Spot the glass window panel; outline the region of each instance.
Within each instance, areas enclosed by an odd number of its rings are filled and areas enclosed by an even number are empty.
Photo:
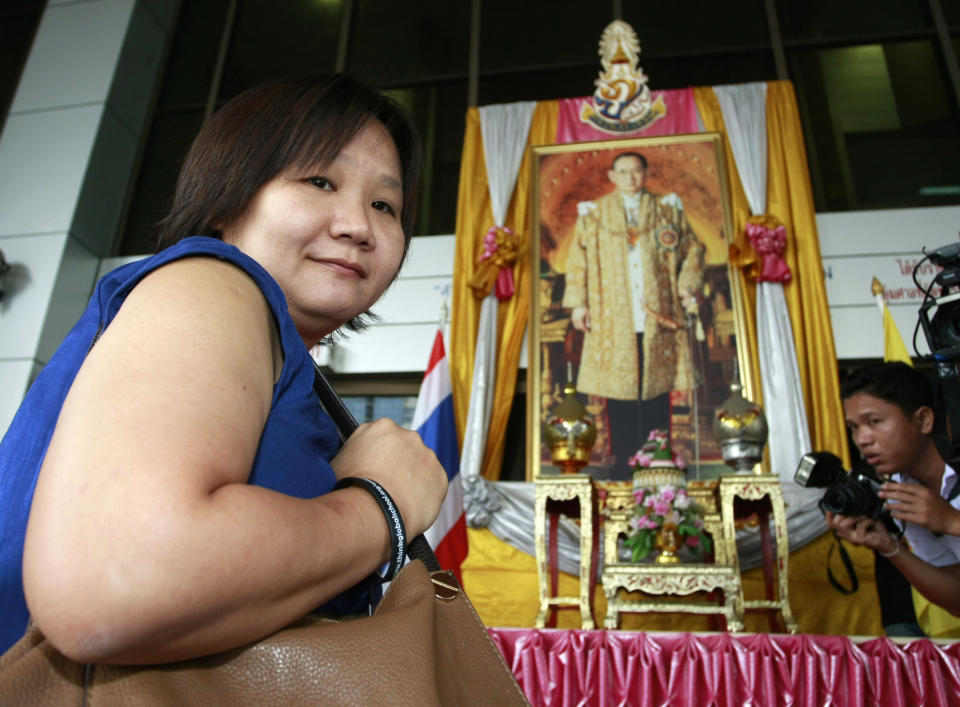
[[[772,51],[764,49],[754,51],[725,54],[680,56],[651,59],[644,62],[641,55],[641,66],[650,78],[649,83],[652,89],[682,88],[689,86],[709,86],[733,83],[773,80],[777,78]]]
[[[480,72],[511,67],[531,67],[573,62],[578,63],[588,62],[597,57],[598,43],[603,30],[612,20],[610,2],[587,3],[577,0],[528,0],[524,2],[513,0],[482,0],[481,7],[479,59]]]
[[[948,26],[954,31],[960,30],[960,4],[955,0],[940,0],[940,6],[945,20]]]
[[[166,114],[158,113],[154,118],[127,218],[119,255],[138,255],[152,252],[154,244],[153,238],[155,225],[165,215],[170,205],[178,172],[183,158],[203,121],[203,108],[190,111],[179,111]]]
[[[225,100],[251,87],[270,80],[287,76],[332,72],[335,67],[342,11],[342,0],[285,0],[281,3],[270,0],[240,0],[220,89],[220,98]]]
[[[811,170],[817,211],[906,207],[960,203],[960,141],[936,53],[930,42],[918,41],[793,52],[789,56],[791,75],[797,88]]]
[[[644,63],[641,58],[641,67],[648,76],[652,90],[774,79],[775,75],[772,52],[764,51],[716,56],[693,56],[654,60]],[[526,100],[544,100],[590,96],[594,89],[594,81],[601,67],[598,60],[596,66],[513,73],[481,78],[479,82],[479,104],[485,104]]]
[[[192,2],[182,3],[158,103],[159,107],[205,104],[209,92],[221,37],[226,19],[229,0],[208,0],[202,3]]]
[[[779,27],[784,40],[824,39],[834,37],[856,37],[877,33],[886,33],[931,28],[927,0],[802,0],[776,0]]]
[[[467,71],[469,52],[470,3],[465,1],[451,2],[447,0],[420,0],[414,3],[386,2],[375,0],[356,0],[352,25],[350,49],[346,68],[359,78],[381,86],[431,76],[464,76]]]
[[[424,172],[415,225],[415,234],[448,234],[454,232],[459,174],[464,128],[464,119],[467,107],[467,86],[465,80],[446,83],[424,85],[384,91],[403,105],[410,113],[422,140],[424,156]]]
[[[530,100],[545,100],[590,96],[595,88],[593,84],[601,67],[598,59],[596,65],[535,71],[514,72],[481,77],[478,84],[478,101],[480,105]]]
[[[625,2],[623,9],[624,20],[634,28],[639,38],[641,47],[640,64],[645,68],[645,56],[673,55],[687,53],[713,52],[719,49],[742,48],[754,46],[767,46],[770,42],[763,0],[740,0],[735,3],[715,2]],[[687,84],[706,85],[704,81],[689,80]],[[596,41],[601,36],[597,32]]]
[[[412,423],[417,400],[416,396],[374,396],[342,396],[342,400],[358,422],[363,423],[382,418],[392,419],[397,425],[408,429]]]

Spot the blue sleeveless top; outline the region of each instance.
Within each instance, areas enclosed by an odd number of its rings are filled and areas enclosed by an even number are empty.
[[[278,327],[284,359],[283,368],[274,389],[270,413],[264,427],[248,483],[296,497],[311,498],[330,492],[337,480],[329,463],[340,447],[338,430],[321,407],[313,389],[314,375],[313,362],[287,310],[284,294],[273,278],[260,265],[233,246],[209,237],[190,237],[154,256],[116,268],[99,281],[87,309],[32,385],[0,445],[0,654],[22,636],[29,619],[22,586],[22,557],[26,525],[38,474],[67,392],[99,332],[111,323],[130,291],[151,271],[178,258],[209,255],[237,265],[255,281],[269,304]],[[366,586],[356,586],[319,608],[327,613],[362,613],[368,605]]]

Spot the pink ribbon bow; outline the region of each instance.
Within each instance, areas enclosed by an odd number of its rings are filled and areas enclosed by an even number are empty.
[[[481,264],[489,261],[484,269],[482,266],[478,272],[481,280],[487,280],[492,272],[496,270],[496,277],[494,287],[494,293],[498,300],[504,301],[512,297],[515,291],[515,284],[512,267],[517,257],[517,245],[514,232],[510,228],[493,226],[485,234],[483,241],[484,248],[479,260]]]
[[[754,248],[762,259],[761,267],[756,279],[760,281],[788,283],[791,279],[792,275],[789,267],[781,257],[786,243],[786,228],[781,224],[774,228],[769,227],[763,224],[747,222],[745,229],[746,234]]]

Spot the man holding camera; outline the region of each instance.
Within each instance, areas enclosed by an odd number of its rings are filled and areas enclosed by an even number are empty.
[[[886,506],[903,531],[904,543],[888,530],[883,523],[863,516],[853,517],[826,512],[826,522],[843,539],[873,549],[892,563],[921,595],[956,616],[960,614],[960,498],[957,472],[943,461],[934,444],[934,400],[932,388],[925,375],[903,363],[895,362],[868,367],[853,374],[843,383],[842,392],[846,420],[852,439],[864,458],[880,475],[891,478],[876,495],[886,500]]]

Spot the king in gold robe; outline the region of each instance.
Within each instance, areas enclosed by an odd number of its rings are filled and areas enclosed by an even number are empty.
[[[692,298],[703,288],[703,247],[690,227],[680,198],[673,194],[660,196],[643,189],[626,200],[618,189],[592,202],[581,202],[573,239],[567,259],[563,306],[572,309],[586,306],[590,316],[590,329],[585,331],[577,384],[577,391],[620,400],[649,399],[675,389],[690,389],[695,383],[687,318],[681,295]],[[638,381],[638,361],[635,308],[643,309],[643,379]],[[642,299],[635,297],[630,265],[640,270]]]

